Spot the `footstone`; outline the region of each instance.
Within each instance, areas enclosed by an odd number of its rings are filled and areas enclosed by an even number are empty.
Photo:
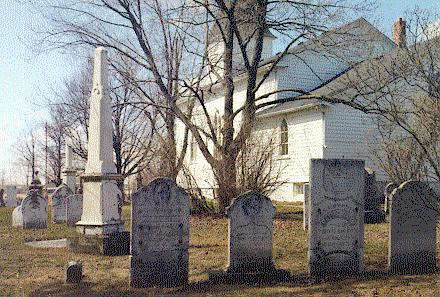
[[[12,216],[13,226],[22,227],[25,229],[38,229],[47,228],[47,201],[44,197],[39,194],[39,191],[34,190],[30,191],[27,197],[23,199],[20,206],[14,209]]]
[[[54,224],[61,223],[65,223],[66,221],[66,209],[67,197],[73,194],[72,190],[66,185],[62,184],[55,190],[52,196],[52,221]]]
[[[233,200],[230,206],[227,210],[227,214],[229,221],[229,240],[228,267],[224,273],[216,272],[210,274],[210,281],[241,282],[258,281],[265,282],[276,282],[289,276],[287,272],[275,269],[273,261],[272,249],[273,227],[273,219],[275,215],[275,208],[269,198],[257,192],[248,192]]]
[[[21,205],[15,208],[12,213],[12,226],[15,227],[22,227],[23,225],[23,217],[21,209]]]
[[[75,194],[67,197],[66,202],[66,220],[67,226],[71,227],[75,227],[75,224],[81,219],[83,204],[83,198],[82,194]]]
[[[402,184],[392,192],[391,196],[390,223],[389,254],[388,262],[391,273],[416,274],[434,272],[436,268],[436,226],[438,210],[436,194],[425,183],[416,181],[409,181]]]
[[[158,178],[136,192],[132,197],[131,255],[130,287],[173,287],[186,285],[188,281],[188,258],[189,236],[189,195],[172,180],[165,178]]]
[[[377,185],[376,181],[375,172],[369,168],[365,168],[365,184],[364,188],[365,198],[365,213],[364,222],[368,224],[382,223],[385,219],[385,213],[381,209],[380,204],[381,206],[381,197],[377,193]]]
[[[308,229],[310,213],[310,186],[307,182],[305,185],[304,183],[304,194],[303,213],[303,229],[306,230]]]
[[[309,234],[309,249],[308,254],[310,275],[317,278],[326,277],[336,277],[349,274],[355,274],[361,272],[363,268],[364,208],[364,161],[358,160],[336,159],[311,159],[310,183],[311,199]]]
[[[67,266],[66,273],[66,282],[69,283],[80,283],[82,279],[82,263],[74,261],[70,261]]]
[[[385,201],[385,205],[384,209],[385,213],[388,213],[390,208],[391,200],[391,195],[394,189],[398,187],[399,186],[394,183],[391,183],[387,184],[384,190]]]

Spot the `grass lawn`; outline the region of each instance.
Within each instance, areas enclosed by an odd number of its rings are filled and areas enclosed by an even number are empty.
[[[440,296],[440,287],[439,278],[440,274],[413,276],[391,276],[386,273],[388,232],[388,224],[365,225],[365,273],[357,277],[338,281],[315,283],[307,277],[307,235],[302,229],[302,210],[299,204],[277,204],[277,216],[274,222],[274,245],[273,254],[276,267],[289,270],[293,276],[292,281],[272,286],[214,285],[207,282],[208,271],[223,268],[227,265],[227,222],[225,218],[191,217],[190,253],[190,283],[187,288],[173,289],[130,289],[129,284],[129,256],[110,257],[71,253],[64,249],[39,249],[26,246],[24,242],[33,240],[58,239],[75,234],[74,228],[68,228],[64,225],[55,225],[49,224],[49,228],[44,230],[24,230],[11,227],[11,217],[12,209],[0,208],[0,296],[160,296],[164,295],[183,296]],[[83,261],[83,272],[85,276],[81,284],[68,284],[64,283],[66,263],[72,260]],[[130,207],[124,207],[127,231],[129,226]]]

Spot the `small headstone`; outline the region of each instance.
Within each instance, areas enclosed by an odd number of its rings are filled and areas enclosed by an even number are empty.
[[[392,182],[388,184],[387,184],[384,190],[385,201],[385,205],[384,209],[385,213],[388,213],[389,211],[390,206],[391,202],[391,195],[394,189],[398,187],[399,186]]]
[[[310,207],[309,244],[309,269],[312,277],[329,277],[359,273],[363,267],[364,208],[364,161],[343,159],[311,159],[310,188],[311,194]]]
[[[67,226],[72,227],[74,227],[77,222],[80,221],[82,213],[83,203],[83,198],[82,194],[75,194],[73,195],[69,195],[66,200],[66,220]]]
[[[308,229],[310,209],[310,187],[309,183],[305,183],[304,186],[304,194],[303,213],[303,229],[306,230]]]
[[[73,194],[72,190],[66,185],[62,183],[55,191],[52,196],[52,222],[56,224],[59,223],[65,223],[66,221],[66,203],[67,197]]]
[[[21,205],[19,205],[13,210],[12,215],[12,226],[15,227],[23,227],[23,217],[21,209]]]
[[[381,206],[381,197],[377,193],[377,185],[376,181],[375,172],[369,168],[365,168],[365,184],[364,188],[365,196],[365,213],[364,222],[368,224],[372,224],[384,222],[385,218],[385,213],[381,209],[380,204]]]
[[[13,208],[17,207],[17,191],[16,186],[6,186],[6,200],[5,198],[6,207],[10,207]]]
[[[38,190],[31,191],[26,198],[24,198],[21,204],[21,209],[23,220],[23,229],[34,229],[47,228],[47,214],[48,216],[47,208],[48,204],[46,199],[42,196],[40,194]]]
[[[82,262],[70,261],[67,266],[66,273],[66,282],[69,283],[80,283],[82,279]]]
[[[188,281],[188,258],[189,236],[189,195],[173,181],[167,178],[158,178],[140,189],[132,196],[131,258],[130,287],[173,287],[185,285]]]
[[[417,274],[436,271],[436,228],[438,209],[438,198],[429,186],[422,182],[414,181],[409,181],[402,184],[392,192],[391,205],[389,249],[389,268],[392,273]]]

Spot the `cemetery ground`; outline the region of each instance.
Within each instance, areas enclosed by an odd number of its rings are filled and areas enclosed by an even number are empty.
[[[396,276],[387,274],[388,224],[365,225],[365,246],[364,255],[365,271],[362,275],[341,280],[333,280],[317,283],[307,277],[307,234],[302,228],[302,204],[277,203],[277,216],[274,221],[274,245],[273,250],[275,267],[288,270],[293,276],[288,282],[271,285],[237,285],[213,284],[208,282],[208,271],[222,269],[227,265],[227,218],[206,216],[192,216],[190,222],[190,243],[189,284],[186,288],[163,289],[134,289],[129,287],[129,256],[110,257],[71,253],[65,248],[55,248],[45,249],[29,247],[24,242],[36,240],[58,239],[76,234],[75,228],[69,228],[64,224],[55,225],[49,222],[48,229],[36,230],[25,230],[11,227],[11,208],[0,208],[0,296],[160,296],[164,295],[189,296],[336,296],[440,296],[440,273],[414,276]],[[65,265],[71,260],[82,261],[84,278],[81,284],[65,284]],[[124,206],[124,217],[127,230],[129,230],[130,206]]]

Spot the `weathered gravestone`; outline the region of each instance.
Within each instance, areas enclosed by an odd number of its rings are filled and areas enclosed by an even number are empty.
[[[365,198],[365,213],[364,222],[368,224],[372,224],[384,222],[385,218],[385,213],[381,209],[381,198],[377,192],[377,185],[376,181],[375,172],[369,168],[365,168],[365,184],[364,188]]]
[[[14,209],[12,216],[13,216],[13,226],[19,226],[25,229],[36,229],[47,228],[47,201],[44,197],[40,195],[38,190],[34,190],[29,192],[28,196],[23,199],[20,206]]]
[[[304,186],[304,194],[303,213],[303,229],[306,230],[308,229],[310,213],[310,185],[307,183],[305,183]]]
[[[154,180],[149,184],[139,189],[132,197],[131,253],[130,260],[131,264],[130,279],[130,287],[173,287],[185,285],[188,281],[188,258],[189,236],[189,195],[173,181],[167,178],[159,178]]]
[[[66,282],[69,283],[80,283],[82,279],[82,262],[70,261],[67,266],[66,273]]]
[[[56,224],[59,223],[65,223],[66,221],[66,209],[67,197],[73,194],[72,190],[66,185],[62,184],[55,190],[52,196],[52,222]]]
[[[227,214],[229,221],[229,243],[228,266],[225,272],[214,272],[210,274],[210,279],[213,281],[246,283],[249,282],[275,282],[286,278],[290,275],[284,270],[278,270],[274,267],[272,251],[273,244],[272,240],[273,236],[273,219],[275,215],[275,208],[269,198],[257,192],[248,192],[233,200],[227,210]]]
[[[14,207],[14,209],[17,205],[17,191],[16,186],[6,186],[6,197],[5,202],[7,207]]]
[[[309,269],[311,276],[316,277],[338,276],[348,274],[354,274],[360,272],[363,267],[364,209],[364,161],[358,160],[336,159],[311,159],[310,188],[311,194],[310,207],[309,244]]]
[[[438,208],[438,199],[432,189],[423,182],[413,181],[409,181],[402,184],[392,192],[391,207],[389,249],[389,259],[388,257],[389,268],[392,273],[415,274],[431,272],[435,271],[436,267],[436,227]]]
[[[398,187],[399,186],[394,183],[391,183],[387,184],[384,190],[385,202],[384,210],[386,214],[387,212],[388,214],[389,210],[391,201],[391,195],[394,189]]]
[[[82,213],[83,205],[83,198],[82,194],[75,194],[73,195],[69,195],[66,200],[66,220],[67,226],[72,227],[74,227],[77,222],[80,221]]]

